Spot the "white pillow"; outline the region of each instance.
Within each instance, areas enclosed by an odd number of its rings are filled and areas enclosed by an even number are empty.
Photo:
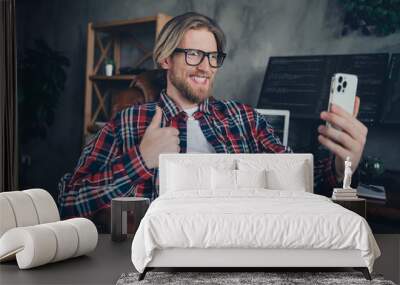
[[[310,178],[310,172],[309,165],[306,160],[294,160],[288,159],[288,157],[283,156],[278,158],[270,159],[263,161],[262,159],[246,160],[238,160],[238,168],[241,170],[247,170],[247,171],[263,169],[266,171],[266,188],[274,190],[306,191],[308,190],[313,183]]]
[[[237,182],[237,188],[266,188],[267,186],[267,180],[266,171],[267,170],[264,169],[260,170],[236,170]]]
[[[266,170],[238,170],[218,169],[212,168],[211,173],[212,189],[215,190],[222,189],[237,190],[243,188],[266,188]]]
[[[221,189],[232,190],[236,190],[236,184],[237,186],[236,179],[236,170],[224,169],[220,169],[212,168],[211,173],[211,178],[212,184],[211,188],[214,190]]]
[[[190,165],[189,166],[180,164],[173,163],[169,163],[168,167],[168,171],[169,175],[167,182],[167,187],[168,191],[183,191],[191,189],[211,189],[211,180],[210,173],[211,167],[205,167]]]
[[[306,192],[308,188],[309,183],[308,179],[309,175],[307,170],[308,166],[305,162],[302,163],[292,164],[290,168],[280,169],[266,169],[267,177],[267,189],[279,190],[298,191],[302,191]]]

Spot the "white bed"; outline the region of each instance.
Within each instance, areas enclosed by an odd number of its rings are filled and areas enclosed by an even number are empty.
[[[313,184],[313,160],[311,154],[162,154],[160,158],[160,183],[159,196],[151,205],[141,223],[132,243],[132,261],[136,269],[143,274],[139,277],[143,279],[147,270],[157,267],[295,267],[352,267],[362,269],[367,279],[373,267],[374,260],[381,254],[366,220],[322,196],[312,194]]]

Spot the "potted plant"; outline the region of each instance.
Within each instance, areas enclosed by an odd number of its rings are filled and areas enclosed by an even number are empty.
[[[32,185],[26,181],[26,174],[31,165],[31,155],[30,142],[38,138],[42,140],[46,138],[49,127],[53,124],[59,99],[64,90],[67,77],[66,69],[70,64],[69,59],[65,56],[63,52],[52,49],[43,39],[36,39],[33,47],[20,50],[18,50],[17,79],[18,116],[19,166],[19,182],[22,187],[31,187]]]
[[[70,64],[69,58],[65,57],[64,52],[53,50],[42,38],[34,41],[34,48],[28,48],[22,51],[18,58],[19,62],[17,66],[18,70],[18,109],[19,131],[19,142],[23,145],[32,139],[39,137],[43,139],[46,137],[48,127],[53,123],[56,109],[60,95],[64,91],[65,83],[67,78],[66,69]]]
[[[105,61],[105,72],[106,76],[112,76],[113,74],[114,65],[114,61],[111,58],[107,58]]]
[[[359,31],[364,35],[386,36],[396,32],[396,31],[400,30],[400,0],[338,0],[344,12],[344,25],[342,33],[344,36],[351,31]]]

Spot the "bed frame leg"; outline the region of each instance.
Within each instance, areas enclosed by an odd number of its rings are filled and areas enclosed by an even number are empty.
[[[148,268],[146,267],[143,272],[139,274],[138,281],[140,281],[144,279],[146,274],[148,270]]]
[[[356,269],[354,270],[360,271],[362,272],[366,280],[372,280],[371,276],[367,267],[358,267],[353,269]]]

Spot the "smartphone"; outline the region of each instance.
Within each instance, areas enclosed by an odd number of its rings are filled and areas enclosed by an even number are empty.
[[[355,99],[357,88],[358,79],[356,75],[341,73],[337,73],[332,76],[330,91],[329,103],[328,108],[329,112],[333,103],[341,107],[346,111],[352,115],[354,110]],[[327,121],[326,125],[329,127],[331,126]]]

